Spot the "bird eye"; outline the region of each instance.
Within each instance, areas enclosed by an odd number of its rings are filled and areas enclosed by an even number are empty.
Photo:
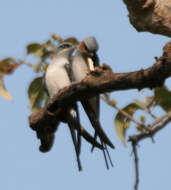
[[[63,48],[68,48],[72,46],[71,44],[62,44],[61,43],[60,48],[65,49]]]
[[[67,44],[65,44],[65,47],[68,48],[72,46],[73,45]]]

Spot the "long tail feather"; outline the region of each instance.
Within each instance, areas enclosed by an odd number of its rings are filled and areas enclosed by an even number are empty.
[[[74,117],[72,120],[72,115],[71,117],[68,113],[67,121],[68,119],[68,123],[70,130],[70,134],[71,132],[72,139],[74,146],[76,154],[77,162],[79,171],[83,170],[82,169],[82,168],[79,156],[79,151],[76,138],[75,131],[74,132],[75,127],[74,122],[73,123]]]
[[[94,139],[82,126],[81,128],[81,133],[84,138],[90,143],[96,147],[102,150],[104,149],[102,145],[100,144],[95,140]]]
[[[81,127],[78,128],[77,137],[77,143],[78,153],[80,156],[81,150]],[[76,112],[76,118],[78,122],[78,125],[80,125],[80,118],[77,104],[75,104]]]
[[[97,132],[95,132],[94,135],[94,143],[96,141],[97,137]],[[95,144],[93,143],[91,150],[92,153],[95,147]]]
[[[109,165],[107,159],[105,149],[103,149],[103,153],[106,166],[107,169],[109,169]],[[101,143],[104,147],[104,144],[101,139]]]
[[[112,167],[113,167],[113,163],[111,158],[107,147],[105,143],[104,146],[108,156],[108,158]]]
[[[81,101],[82,104],[84,109],[87,114],[92,125],[95,130],[98,134],[101,140],[112,148],[114,148],[114,146],[108,138],[104,131],[103,130],[99,121],[97,118],[95,113],[91,106],[87,100]]]
[[[78,134],[81,133],[81,137],[82,135],[85,139],[86,140],[91,144],[100,149],[103,150],[103,146],[96,141],[86,130],[85,128],[80,125],[79,118],[73,116],[73,113],[72,115],[70,111],[70,121],[71,119],[73,123],[75,128],[78,132]],[[78,112],[77,108],[76,111],[77,112]]]

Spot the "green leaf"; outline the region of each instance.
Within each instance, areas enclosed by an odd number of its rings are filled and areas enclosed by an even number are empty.
[[[143,123],[147,122],[146,121],[146,116],[145,118],[142,114],[140,117],[140,121]]]
[[[44,45],[46,47],[53,47],[53,44],[51,40],[49,40],[45,42]]]
[[[52,36],[51,37],[56,41],[59,43],[62,43],[63,41],[63,39],[59,36],[54,33],[50,35]]]
[[[27,53],[29,54],[33,53],[33,54],[37,52],[38,50],[42,48],[42,45],[38,43],[33,43],[28,45],[27,46]]]
[[[10,101],[12,101],[12,97],[10,93],[6,90],[3,80],[3,78],[5,74],[9,74],[13,73],[13,72],[19,65],[14,58],[9,57],[7,58],[6,58],[0,61],[0,95],[6,99]]]
[[[44,105],[47,100],[47,96],[42,84],[42,77],[37,77],[39,78],[35,78],[31,83],[28,90],[28,94],[30,102],[30,108],[32,112],[36,112],[40,110]]]
[[[42,71],[45,72],[48,66],[48,63],[46,63],[46,64],[42,66]]]
[[[44,58],[48,57],[53,53],[54,49],[52,42],[49,40],[44,43],[42,44],[35,43],[31,44],[30,43],[27,47],[27,53],[29,54],[33,53],[31,54],[34,54],[35,57],[44,57]]]
[[[160,106],[166,111],[170,111],[171,109],[171,91],[168,90],[167,87],[163,86],[165,87],[157,88],[155,88],[154,91],[154,100],[156,104]]]
[[[3,82],[3,78],[4,74],[0,72],[0,95],[9,101],[12,101],[13,100],[11,95],[6,89]]]
[[[115,118],[114,125],[115,125],[115,129],[117,134],[124,146],[126,146],[125,137],[126,129],[124,128],[124,124],[125,120],[124,122],[124,116],[123,115],[118,113]]]
[[[42,64],[41,62],[37,62],[37,63],[33,65],[33,69],[36,73],[40,72]]]
[[[5,74],[9,74],[13,73],[13,72],[19,65],[14,58],[9,57],[7,58],[6,58],[0,61],[0,95],[6,99],[10,101],[12,101],[12,97],[10,93],[6,90],[3,80],[3,78]]]
[[[44,106],[48,104],[47,103],[49,102],[49,97],[47,93],[44,93]]]
[[[124,146],[126,146],[125,135],[126,137],[126,131],[129,126],[131,120],[124,115],[120,112],[118,112],[114,120],[115,129],[117,134]],[[122,110],[131,116],[133,116],[134,113],[139,109],[143,109],[141,104],[141,106],[137,104],[137,101],[136,103],[132,103],[123,108]]]
[[[79,42],[75,37],[72,37],[65,39],[64,42],[69,42],[73,44],[74,45],[78,45],[79,43]]]
[[[1,72],[5,74],[11,74],[19,65],[14,58],[9,57],[7,58],[6,58],[0,61],[0,72]]]
[[[16,60],[14,58],[10,57],[9,57],[7,58],[6,58],[1,61],[0,60],[1,65],[2,63],[5,64],[10,65],[8,64],[16,63]]]
[[[35,57],[42,57],[44,55],[45,49],[43,46],[41,47],[36,51],[35,50],[35,54],[34,52]]]
[[[146,104],[143,102],[139,100],[135,99],[134,102],[134,104],[138,105],[136,106],[143,110],[147,108],[147,104]]]
[[[44,51],[42,57],[41,55],[42,59],[46,59],[52,57],[50,56],[54,54],[54,50],[49,50],[51,51],[44,49]]]

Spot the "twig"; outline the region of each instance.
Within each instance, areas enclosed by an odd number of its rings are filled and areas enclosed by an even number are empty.
[[[143,101],[145,104],[149,104],[149,100],[151,102],[153,98],[154,97],[149,97],[145,95],[143,90],[142,89],[141,93]],[[154,115],[149,107],[147,107],[144,111],[148,113],[153,119],[154,119],[158,118]],[[156,58],[155,56],[156,61],[158,61],[158,57]]]
[[[151,128],[151,125],[149,125],[148,130],[137,135],[134,135],[129,137],[129,141],[134,142],[136,144],[142,140],[149,137],[153,137],[156,133],[167,125],[171,120],[171,112],[169,112],[165,115],[162,117],[166,117],[167,114],[167,117],[168,118],[163,121],[161,122],[160,120],[161,124],[154,128]],[[154,125],[155,121],[154,123],[151,124]]]
[[[30,67],[33,67],[33,64],[26,62],[26,60],[18,60],[18,64],[23,64]]]
[[[138,162],[137,147],[136,147],[139,142],[144,139],[149,137],[153,137],[157,132],[165,127],[171,120],[171,111],[161,117],[157,119],[149,126],[148,127],[148,131],[140,133],[141,134],[131,136],[129,137],[129,141],[131,141],[134,155],[135,172],[136,175],[135,180],[135,184],[134,189],[136,190],[138,189],[139,179],[139,167]],[[157,124],[159,123],[161,124],[154,128],[153,127]],[[164,117],[165,119],[166,117],[168,118],[163,121]]]
[[[154,119],[158,118],[152,113],[153,112],[149,109],[151,108],[147,108],[145,111]]]
[[[150,128],[152,128],[159,123],[164,119],[167,117],[169,117],[171,115],[171,111],[167,113],[159,118],[155,118],[157,119],[150,125]]]
[[[138,157],[136,143],[132,142],[132,145],[134,157],[135,171],[135,181],[134,190],[138,190],[139,180],[139,164],[138,160],[139,162]]]
[[[106,97],[102,96],[102,98],[107,104],[111,106],[117,110],[119,110],[117,111],[123,114],[123,115],[129,119],[134,122],[139,126],[146,127],[141,123],[139,122],[134,118],[126,112],[118,107],[117,105],[112,103],[112,101],[108,98],[110,97]]]

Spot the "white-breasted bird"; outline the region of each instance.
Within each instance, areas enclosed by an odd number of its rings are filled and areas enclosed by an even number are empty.
[[[57,50],[50,63],[48,66],[44,76],[44,85],[50,97],[51,98],[58,93],[59,90],[71,84],[70,76],[71,72],[70,73],[69,67],[71,55],[76,47],[71,44],[72,43],[61,43],[57,48]],[[75,129],[80,132],[81,136],[82,136],[88,141],[92,144],[93,142],[93,137],[80,125],[78,115],[76,103],[68,106],[65,111],[61,116],[61,121],[66,122],[69,126],[76,153],[78,166],[79,170],[81,170],[82,169],[79,157],[80,153],[80,151],[78,147],[78,144],[75,133]],[[96,146],[101,149],[103,148],[101,145],[96,142]]]
[[[75,55],[72,59],[72,65],[71,63],[72,72],[75,82],[79,82],[85,78],[87,74],[91,71],[93,71],[95,66],[99,66],[99,59],[97,54],[95,53],[97,52],[99,47],[97,42],[95,38],[93,37],[88,37],[81,41],[79,45],[79,46]],[[95,140],[97,134],[100,138],[102,145],[104,145],[105,149],[104,151],[103,151],[106,163],[107,168],[109,168],[108,166],[108,162],[107,162],[105,150],[106,150],[110,161],[112,166],[113,166],[110,156],[107,149],[106,144],[110,146],[111,148],[115,148],[103,130],[99,121],[99,95],[96,96],[88,99],[86,99],[81,101],[82,104],[88,116],[91,123],[95,130]]]

